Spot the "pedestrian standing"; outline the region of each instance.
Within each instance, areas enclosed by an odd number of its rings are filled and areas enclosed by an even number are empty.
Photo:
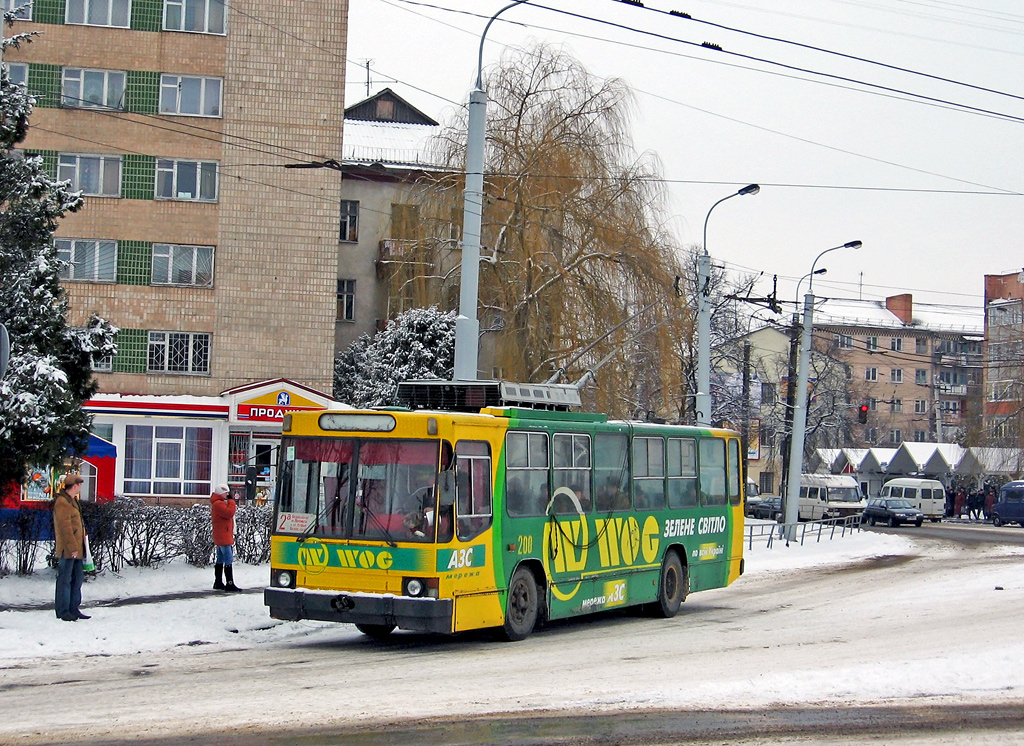
[[[55,593],[55,614],[60,620],[72,622],[91,617],[80,612],[81,590],[84,578],[85,534],[80,503],[80,495],[83,478],[76,474],[66,474],[55,498],[53,506],[55,545],[55,555],[57,559],[57,575]]]
[[[954,506],[954,518],[960,519],[965,509],[966,496],[962,487],[956,491]]]
[[[215,564],[215,578],[214,589],[232,592],[241,591],[233,582],[233,566],[234,518],[236,511],[236,505],[226,484],[220,484],[211,495],[211,510],[214,542],[216,551]]]
[[[984,501],[985,520],[991,520],[994,506],[997,497],[995,491],[989,488]]]

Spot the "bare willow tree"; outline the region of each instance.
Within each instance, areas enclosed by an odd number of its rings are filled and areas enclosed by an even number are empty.
[[[497,373],[510,380],[541,381],[557,375],[574,382],[595,368],[598,385],[587,389],[591,405],[618,416],[646,414],[675,417],[683,397],[679,343],[690,336],[691,314],[686,300],[673,290],[682,271],[670,237],[660,226],[664,195],[654,158],[633,152],[628,128],[632,102],[630,91],[620,79],[596,79],[565,51],[539,46],[511,51],[485,77],[489,97],[480,292],[484,360],[491,359]],[[412,292],[416,304],[454,308],[458,292],[458,238],[461,225],[462,165],[465,161],[465,120],[453,121],[438,142],[449,173],[427,183],[416,244],[426,249],[416,253],[422,275],[424,253],[431,255],[430,282],[412,283],[408,268],[391,263],[392,291]]]

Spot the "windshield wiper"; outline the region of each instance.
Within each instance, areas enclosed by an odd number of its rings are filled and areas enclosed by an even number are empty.
[[[384,534],[386,543],[393,548],[397,548],[397,544],[393,538],[385,524],[369,506],[368,504],[362,504],[361,508],[376,526]]]

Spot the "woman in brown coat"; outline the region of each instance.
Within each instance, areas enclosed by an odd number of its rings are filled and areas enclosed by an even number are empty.
[[[83,479],[80,475],[68,474],[63,478],[63,486],[57,494],[53,506],[55,545],[55,554],[58,563],[55,596],[55,613],[59,619],[70,622],[90,618],[79,610],[81,599],[81,589],[84,577],[83,568],[85,552],[85,534],[79,499]]]

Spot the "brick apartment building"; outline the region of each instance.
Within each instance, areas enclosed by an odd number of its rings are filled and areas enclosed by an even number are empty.
[[[986,356],[985,379],[985,428],[995,444],[1010,447],[1024,447],[1024,430],[1021,426],[1022,410],[1024,406],[1024,271],[1018,273],[985,276],[985,308]]]
[[[82,324],[96,312],[120,328],[118,354],[95,365],[101,400],[133,399],[138,405],[134,420],[97,416],[97,430],[120,448],[118,487],[152,468],[157,450],[180,459],[177,477],[159,485],[152,475],[125,492],[137,494],[208,494],[209,482],[225,478],[228,428],[202,426],[198,397],[216,397],[269,380],[276,391],[260,392],[285,403],[294,395],[321,402],[332,386],[341,175],[330,169],[285,169],[283,165],[335,159],[341,154],[348,0],[309,0],[301,6],[214,0],[36,0],[12,31],[39,33],[30,44],[4,54],[12,79],[23,81],[37,100],[24,150],[41,156],[51,176],[69,180],[85,194],[85,207],[61,220],[56,236],[57,254],[68,262],[64,277],[71,324]],[[231,436],[247,432],[231,402]],[[142,411],[152,420],[148,432],[130,428]],[[152,421],[154,409],[170,415]]]
[[[814,421],[819,407],[835,410],[808,448],[866,448],[877,446],[896,448],[903,442],[949,443],[964,433],[981,412],[983,321],[980,309],[970,307],[916,304],[908,293],[876,301],[833,298],[821,299],[814,316],[814,355],[833,360],[842,368],[843,375],[821,387],[813,380],[809,418]],[[751,409],[759,439],[750,449],[749,475],[765,493],[776,493],[781,480],[783,455],[781,447],[785,430],[785,396],[788,368],[788,330],[779,326],[769,326],[751,333],[754,401]],[[858,421],[861,404],[868,406],[865,422]]]

